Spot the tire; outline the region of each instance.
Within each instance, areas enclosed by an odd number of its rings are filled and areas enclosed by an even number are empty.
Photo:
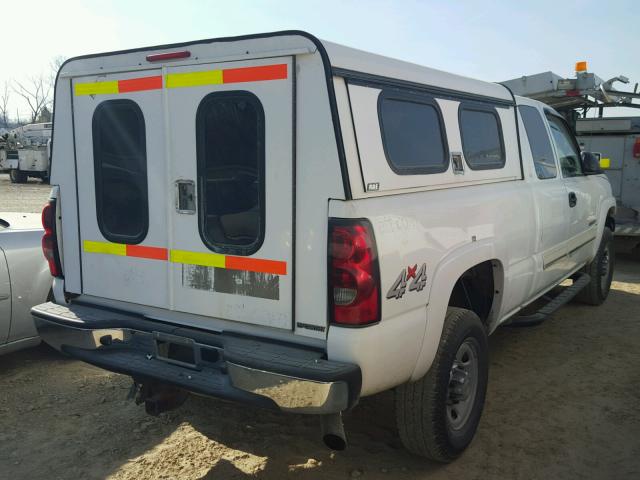
[[[12,183],[25,183],[27,180],[27,175],[23,172],[17,169],[13,169],[11,170],[10,171],[10,179]]]
[[[609,228],[605,227],[598,251],[594,259],[589,264],[584,267],[582,271],[588,274],[591,278],[590,283],[574,298],[579,302],[595,306],[600,305],[606,300],[610,289],[615,265],[615,257],[613,237],[613,233]]]
[[[447,463],[458,457],[472,441],[478,426],[483,409],[488,379],[488,343],[486,330],[477,315],[469,310],[451,307],[447,311],[439,346],[433,364],[425,376],[415,382],[405,384],[396,388],[395,400],[396,408],[396,419],[402,443],[411,453],[440,462]],[[466,393],[458,382],[457,389],[453,388],[455,372],[460,376],[460,369],[454,370],[454,360],[464,360],[465,354],[469,360]],[[467,393],[467,400],[460,400],[459,395]],[[475,375],[471,366],[473,361],[476,365]],[[457,407],[459,412],[454,416]]]

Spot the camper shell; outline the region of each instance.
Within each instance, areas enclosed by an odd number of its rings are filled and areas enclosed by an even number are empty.
[[[486,335],[567,278],[574,277],[599,254],[615,203],[604,174],[565,179],[560,173],[541,181],[516,106],[529,106],[547,130],[546,117],[564,129],[556,112],[532,100],[517,98],[504,86],[472,79],[322,41],[304,32],[289,31],[160,46],[73,58],[61,67],[56,82],[50,206],[45,254],[54,273],[54,301],[32,309],[42,339],[62,351],[93,364],[132,376],[152,414],[170,407],[162,390],[168,386],[290,412],[323,414],[329,445],[343,446],[339,413],[353,407],[360,397],[425,379],[451,322],[472,322],[479,352],[486,348]],[[453,450],[431,457],[449,461],[469,443],[479,419],[486,381],[486,358],[476,369],[478,390],[472,413],[452,413],[471,422]],[[577,148],[576,140],[565,136],[568,148]]]

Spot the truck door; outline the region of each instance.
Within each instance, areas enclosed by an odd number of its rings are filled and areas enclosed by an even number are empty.
[[[533,180],[533,192],[540,228],[536,251],[541,260],[541,269],[536,276],[532,293],[534,295],[561,279],[570,267],[567,257],[567,239],[569,234],[570,208],[567,201],[567,192],[556,161],[550,137],[541,113],[536,107],[528,105],[519,105],[518,110],[524,127],[519,130],[526,135],[528,141],[523,143],[523,160],[528,161],[530,157],[536,174]]]
[[[249,61],[169,67],[166,78],[170,154],[170,178],[175,200],[169,215],[171,261],[170,306],[179,311],[280,328],[292,329],[293,173],[293,72],[291,56]]]
[[[565,186],[567,190],[567,201],[570,208],[570,218],[567,244],[568,256],[572,268],[588,260],[593,248],[593,242],[596,238],[598,213],[597,209],[600,197],[599,187],[596,179],[583,174],[580,157],[580,152],[576,142],[564,121],[556,115],[547,114],[548,121],[558,162],[560,166]]]
[[[81,77],[73,79],[73,114],[77,173],[80,232],[82,293],[94,296],[165,308],[168,308],[168,241],[167,218],[169,183],[167,173],[162,74],[160,68],[141,71]]]

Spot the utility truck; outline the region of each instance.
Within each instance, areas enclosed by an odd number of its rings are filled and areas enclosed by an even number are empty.
[[[576,71],[575,78],[564,78],[552,72],[547,72],[519,77],[502,83],[517,94],[538,100],[554,108],[565,117],[576,134],[581,147],[596,154],[601,160],[601,165],[608,177],[612,186],[613,193],[617,201],[616,222],[619,228],[616,229],[617,245],[621,249],[633,252],[640,258],[640,116],[614,117],[604,117],[605,109],[623,107],[629,109],[640,109],[640,95],[637,82],[632,91],[624,91],[613,87],[615,83],[630,84],[628,77],[620,75],[605,81],[597,75],[588,71],[587,61],[576,62]],[[589,112],[597,112],[597,117],[589,118]]]
[[[9,132],[0,148],[0,169],[9,171],[11,183],[25,183],[29,177],[38,178],[46,181],[49,177],[50,141],[51,137],[52,123],[41,123],[21,126]]]
[[[31,309],[43,340],[74,358],[132,377],[135,397],[152,415],[180,405],[188,391],[259,407],[319,416],[325,443],[336,450],[347,446],[341,416],[366,396],[395,388],[396,417],[402,441],[411,452],[444,462],[454,460],[471,442],[481,417],[488,380],[488,335],[501,325],[536,325],[573,297],[595,306],[607,299],[613,271],[612,233],[615,201],[608,181],[592,154],[581,152],[564,119],[543,103],[515,96],[504,87],[322,41],[305,32],[289,31],[143,48],[74,58],[62,65],[56,83],[51,199],[43,214],[45,230],[43,248],[54,279],[54,300]],[[542,304],[534,312],[522,310],[538,299]]]

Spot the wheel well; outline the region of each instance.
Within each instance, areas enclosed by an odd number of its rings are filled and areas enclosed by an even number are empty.
[[[608,211],[607,216],[605,222],[606,227],[608,227],[612,232],[615,231],[615,223],[614,212],[615,210],[616,209],[612,208]]]
[[[464,272],[458,279],[455,284],[450,297],[448,305],[471,310],[475,312],[485,325],[489,323],[490,315],[494,301],[496,295],[502,287],[502,280],[496,278],[496,271],[499,267],[499,262],[489,260],[476,265]]]

